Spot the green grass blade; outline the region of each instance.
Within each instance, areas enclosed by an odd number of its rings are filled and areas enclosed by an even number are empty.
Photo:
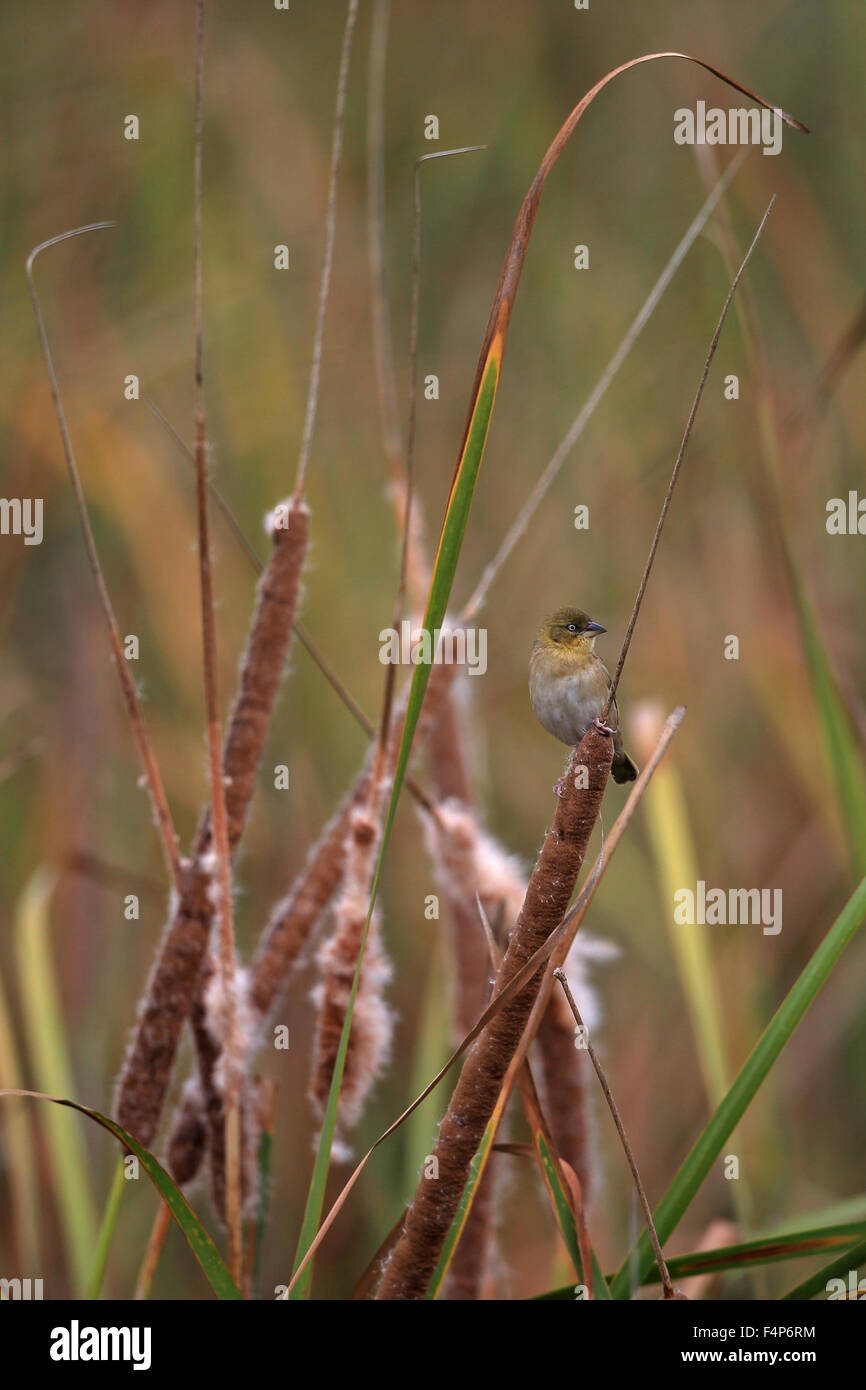
[[[671,1259],[667,1262],[672,1278],[718,1272],[805,1258],[810,1254],[825,1252],[835,1248],[848,1249],[866,1235],[866,1221],[801,1230],[778,1240],[756,1239],[713,1250],[701,1251]],[[654,1267],[643,1282],[649,1285],[661,1282],[658,1270]]]
[[[107,1200],[87,1292],[88,1299],[95,1300],[99,1298],[104,1278],[109,1253],[116,1229],[116,1225],[125,1186],[124,1165],[122,1159],[117,1166]]]
[[[699,924],[685,927],[674,922],[673,906],[676,890],[699,879],[688,806],[682,781],[675,764],[666,758],[656,771],[645,797],[646,820],[661,893],[663,916],[697,1048],[698,1058],[711,1112],[722,1101],[730,1085],[731,1073],[724,1033],[715,962],[710,939],[712,928]],[[750,1231],[753,1224],[753,1200],[749,1184],[743,1177],[734,1186],[734,1206],[743,1231]],[[647,753],[653,744],[647,737]]]
[[[665,759],[656,771],[645,795],[646,819],[661,895],[664,918],[676,967],[696,1042],[702,1075],[711,1106],[719,1104],[731,1083],[723,1035],[720,1006],[709,935],[711,929],[699,925],[685,929],[678,927],[673,918],[674,893],[684,885],[696,882],[699,877],[687,806],[681,780],[675,768]]]
[[[21,1004],[35,1088],[53,1094],[69,1095],[75,1091],[54,967],[48,908],[55,880],[45,869],[37,869],[22,891],[16,910],[15,947]],[[90,1181],[90,1163],[80,1129],[71,1117],[53,1109],[45,1118],[48,1155],[66,1258],[76,1296],[85,1296],[98,1232],[98,1216]]]
[[[670,1259],[666,1262],[672,1279],[680,1279],[706,1273],[719,1273],[803,1258],[841,1246],[849,1253],[838,1257],[842,1263],[854,1253],[852,1247],[859,1247],[859,1237],[866,1237],[866,1222],[859,1221],[797,1231],[780,1240],[758,1239],[712,1250],[695,1252]],[[565,1301],[574,1298],[573,1287],[568,1284],[537,1297],[539,1301]],[[654,1265],[643,1282],[643,1287],[661,1283],[658,1268]]]
[[[801,1019],[860,926],[866,913],[866,881],[864,877],[808,962],[767,1026],[726,1095],[688,1155],[654,1213],[659,1240],[663,1244],[672,1234],[732,1132]],[[653,1252],[645,1231],[636,1245],[639,1283],[645,1279],[653,1263]],[[627,1256],[610,1287],[614,1298],[627,1299],[630,1291],[630,1256]]]
[[[866,775],[862,752],[854,735],[848,713],[841,695],[821,636],[820,629],[787,529],[783,536],[807,666],[823,733],[827,757],[841,810],[852,866],[857,874],[866,873]]]
[[[443,623],[457,566],[488,433],[499,377],[501,362],[501,344],[497,338],[492,346],[470,421],[465,445],[452,486],[441,534],[423,624],[424,629],[432,634]],[[381,861],[393,821],[431,669],[432,662],[421,661],[415,667],[396,767],[392,793],[385,825]]]
[[[8,1218],[24,1270],[34,1270],[39,1267],[39,1208],[36,1177],[37,1167],[31,1116],[25,1106],[9,1107],[2,1135],[2,1144],[6,1160],[6,1178],[9,1185],[9,1201]],[[12,1020],[0,980],[0,1088],[20,1089],[24,1084]]]
[[[412,1096],[420,1094],[430,1077],[437,1074],[448,1056],[453,1020],[453,984],[450,973],[446,968],[444,934],[433,938],[430,954],[424,968],[425,990],[420,1010],[410,1088]],[[439,1114],[439,1098],[432,1093],[412,1114],[405,1126],[403,1182],[407,1191],[414,1191],[419,1173],[434,1141]]]
[[[239,1300],[241,1295],[222,1259],[216,1246],[187,1200],[155,1157],[113,1120],[92,1108],[72,1100],[30,1090],[1,1090],[0,1096],[23,1096],[51,1102],[53,1106],[69,1108],[90,1118],[120,1140],[126,1149],[135,1156],[165,1202],[187,1241],[214,1293],[220,1300]]]
[[[581,1255],[577,1229],[571,1203],[561,1183],[558,1169],[544,1135],[539,1129],[535,1135],[535,1144],[558,1226],[581,1283],[586,1283]],[[593,1300],[609,1301],[611,1297],[608,1284],[597,1260],[594,1249],[590,1246],[593,1277],[592,1284]],[[575,1296],[572,1288],[571,1297]]]
[[[866,1225],[866,1194],[861,1193],[841,1200],[806,1214],[778,1221],[756,1233],[757,1237],[767,1239],[796,1234],[805,1218],[815,1226],[846,1226],[862,1222]]]
[[[534,1144],[545,1183],[560,1233],[564,1242],[579,1282],[585,1283],[585,1275],[577,1228],[568,1197],[562,1187],[556,1165],[544,1136],[539,1130],[534,1136]]]
[[[866,872],[866,767],[825,646],[805,575],[798,559],[789,517],[789,500],[783,465],[792,449],[792,441],[780,438],[772,392],[765,377],[764,354],[760,337],[757,312],[747,285],[736,304],[751,370],[757,377],[756,415],[761,442],[761,457],[768,482],[774,496],[779,539],[792,593],[812,691],[818,714],[830,773],[841,812],[842,828],[847,838],[849,858],[857,877]],[[728,271],[737,263],[738,255],[730,223],[722,216],[722,254]],[[803,460],[795,457],[795,466]]]
[[[784,1301],[798,1301],[811,1300],[817,1293],[827,1292],[827,1282],[833,1278],[842,1278],[849,1287],[851,1283],[858,1284],[859,1269],[866,1264],[866,1238],[846,1251],[829,1264],[816,1272],[782,1297]],[[858,1301],[862,1301],[866,1296],[853,1293]],[[853,1273],[853,1281],[848,1277]]]
[[[469,1213],[472,1201],[483,1174],[495,1136],[501,1113],[497,1110],[486,1129],[480,1146],[473,1158],[470,1167],[469,1177],[462,1193],[458,1207],[450,1227],[438,1262],[427,1291],[426,1300],[433,1300],[438,1297]]]
[[[438,1297],[491,1151],[504,1108],[506,1096],[502,1095],[470,1166],[470,1173],[426,1296],[429,1301]],[[577,1230],[570,1200],[560,1181],[553,1155],[542,1131],[537,1128],[534,1135],[535,1152],[557,1224],[580,1283],[585,1282]],[[609,1300],[611,1296],[607,1282],[592,1250],[593,1299]],[[569,1297],[574,1297],[573,1286],[569,1286]]]

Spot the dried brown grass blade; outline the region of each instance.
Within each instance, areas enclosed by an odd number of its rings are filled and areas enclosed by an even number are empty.
[[[807,134],[809,129],[798,120],[709,63],[692,55],[676,51],[659,51],[634,58],[609,71],[586,93],[558,131],[546,153],[521,207],[506,256],[484,337],[470,399],[474,405],[492,346],[497,337],[504,342],[530,235],[547,177],[585,111],[599,93],[619,75],[642,64],[666,58],[675,58],[695,64],[767,109],[776,112],[786,124]],[[464,430],[458,457],[458,468],[462,457],[471,421],[471,409]]]
[[[674,276],[743,163],[747,153],[744,148],[730,163],[710,192],[672,253],[647,297],[626,331],[585,401],[541,473],[490,561],[486,564],[472,593],[461,610],[461,622],[470,624],[487,601],[490,590],[578,441],[641,333],[663,297]]]
[[[93,574],[108,629],[113,661],[116,668],[129,721],[148,789],[153,814],[161,842],[165,861],[172,882],[177,890],[180,880],[178,842],[157,761],[149,738],[133,680],[128,668],[118,627],[92,530],[86,501],[69,433],[55,369],[33,276],[33,265],[36,257],[48,248],[85,233],[114,226],[114,222],[100,222],[76,228],[51,238],[35,247],[26,260],[26,276],[61,436],[63,449],[81,523],[89,564]]]

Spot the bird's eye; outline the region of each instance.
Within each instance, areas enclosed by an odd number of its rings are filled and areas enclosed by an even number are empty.
[[[568,631],[572,633],[577,633],[577,625],[571,622],[568,626]]]

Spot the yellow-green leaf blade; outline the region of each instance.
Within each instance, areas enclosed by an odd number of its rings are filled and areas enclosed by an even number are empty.
[[[0,1096],[21,1096],[48,1101],[57,1106],[70,1108],[93,1120],[121,1141],[128,1150],[136,1156],[176,1221],[217,1298],[224,1300],[239,1300],[241,1296],[213,1241],[196,1214],[170,1176],[154,1156],[113,1120],[96,1110],[73,1100],[28,1090],[1,1090]]]
[[[866,914],[866,881],[864,877],[825,936],[768,1024],[722,1102],[695,1143],[653,1215],[659,1239],[663,1244],[673,1232],[728,1138],[836,963],[857,932]],[[653,1261],[653,1251],[645,1232],[637,1243],[637,1278],[639,1283],[645,1279]],[[632,1257],[629,1253],[616,1275],[611,1288],[613,1296],[621,1299],[629,1297]]]

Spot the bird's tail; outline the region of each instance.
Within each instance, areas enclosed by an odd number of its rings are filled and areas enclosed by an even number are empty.
[[[624,750],[620,749],[615,754],[612,765],[612,775],[615,782],[619,784],[627,783],[635,780],[638,775],[638,767]]]

